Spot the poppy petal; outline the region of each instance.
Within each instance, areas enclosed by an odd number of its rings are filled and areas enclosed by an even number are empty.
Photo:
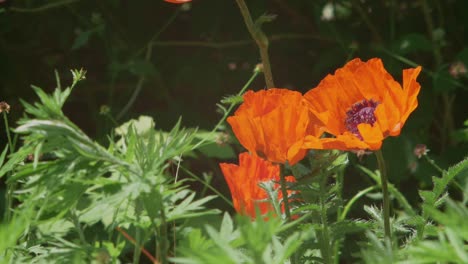
[[[225,163],[221,163],[220,167],[230,190],[235,210],[239,213],[247,215],[253,218],[256,216],[256,208],[258,207],[259,211],[262,215],[270,211],[273,211],[273,207],[269,201],[268,193],[263,189],[259,187],[259,183],[269,181],[279,182],[279,175],[280,171],[279,165],[272,164],[271,162],[264,160],[257,156],[246,152],[239,155],[239,165]],[[286,176],[285,179],[289,182],[294,182],[295,178],[292,176]],[[282,199],[282,193],[278,191],[278,200]],[[279,189],[279,184],[275,184],[274,187]]]
[[[399,135],[401,130],[409,115],[417,106],[417,96],[421,87],[416,79],[422,67],[403,70],[403,88],[385,69],[381,59],[375,58],[364,62],[359,59],[352,60],[333,74],[325,77],[317,86],[306,93],[304,97],[311,112],[325,124],[323,130],[331,134],[334,138],[321,138],[322,148],[353,149],[368,149],[375,150],[380,148],[385,137]],[[319,145],[312,140],[306,139],[302,147],[306,148]]]

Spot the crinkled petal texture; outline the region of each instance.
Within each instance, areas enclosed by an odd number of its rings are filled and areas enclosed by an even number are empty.
[[[301,148],[305,136],[310,135],[319,136],[320,130],[319,126],[313,121],[313,116],[308,109],[301,93],[286,89],[272,88],[273,89],[263,90],[257,92],[251,91],[247,91],[243,97],[244,101],[235,113],[235,114],[227,119],[240,143],[250,152],[265,158],[272,162],[283,163],[287,161],[292,165],[301,160],[306,155],[306,150]]]
[[[325,124],[325,130],[335,137],[319,139],[324,149],[334,149],[347,150],[366,149],[375,150],[380,149],[383,139],[388,136],[398,136],[405,122],[418,105],[417,96],[420,90],[420,85],[416,80],[421,70],[420,66],[414,68],[403,70],[403,87],[397,82],[393,78],[384,68],[382,61],[377,58],[364,62],[359,59],[355,59],[347,63],[344,67],[337,70],[334,75],[329,75],[322,80],[317,87],[307,92],[304,97],[312,113]],[[346,121],[350,120],[349,113],[354,105],[356,111],[356,105],[367,105],[362,102],[374,102],[378,105],[373,110],[372,122],[364,122],[355,124],[357,134],[349,130]],[[304,148],[317,148],[316,138],[310,136],[305,139]],[[359,120],[359,116],[354,116],[352,120]],[[368,108],[365,113],[370,113]]]
[[[266,191],[259,186],[259,183],[267,181],[274,181],[278,183],[280,170],[279,165],[276,165],[257,156],[245,152],[239,155],[239,165],[234,164],[222,163],[220,165],[223,174],[228,184],[232,197],[234,207],[237,212],[255,218],[256,214],[256,207],[259,207],[259,212],[263,215],[270,211],[274,211],[272,206],[268,199],[268,195]],[[294,182],[294,177],[288,175],[285,180],[289,182]],[[282,194],[278,191],[278,199],[282,199]],[[279,184],[275,184],[275,188],[279,188]]]

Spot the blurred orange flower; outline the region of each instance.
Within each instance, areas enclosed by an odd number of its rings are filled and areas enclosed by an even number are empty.
[[[190,2],[193,0],[163,0],[166,2],[177,4],[181,4]]]
[[[403,87],[385,70],[382,62],[378,57],[363,63],[360,59],[355,59],[347,63],[344,67],[337,70],[334,75],[329,75],[323,79],[317,87],[307,92],[304,96],[312,113],[324,123],[326,131],[335,137],[320,139],[323,149],[358,150],[366,149],[375,150],[380,149],[384,138],[388,136],[398,136],[403,126],[410,114],[418,105],[417,96],[420,90],[420,85],[416,80],[421,70],[421,66],[403,70]],[[307,136],[303,148],[317,148],[316,137]]]
[[[301,148],[305,135],[313,135],[318,137],[320,132],[319,127],[315,124],[313,116],[308,109],[301,93],[287,89],[271,88],[272,89],[257,91],[259,92],[247,91],[243,97],[244,101],[233,116],[229,117],[227,121],[231,126],[234,133],[242,145],[252,153],[260,156],[272,162],[283,163],[287,161],[292,165],[303,159],[307,151]]]
[[[269,201],[267,192],[258,185],[260,182],[271,181],[279,182],[280,178],[280,170],[279,165],[272,164],[271,162],[264,160],[257,156],[244,152],[239,155],[239,165],[234,164],[222,163],[220,165],[223,174],[228,184],[232,197],[234,207],[237,212],[254,218],[256,214],[255,208],[258,207],[260,212],[262,215],[270,211],[273,211],[273,207]],[[295,180],[293,176],[286,176],[285,179],[289,182],[294,182]],[[282,194],[279,190],[278,195],[278,199],[282,199]],[[279,184],[275,183],[274,187],[279,189]],[[289,195],[292,191],[288,191]]]

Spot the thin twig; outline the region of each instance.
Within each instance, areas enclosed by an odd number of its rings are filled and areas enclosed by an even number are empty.
[[[454,129],[453,110],[453,104],[454,95],[451,95],[446,92],[441,94],[443,108],[442,119],[442,126],[440,138],[441,138],[441,148],[443,152],[447,144],[452,144],[453,142],[451,135]],[[435,70],[438,71],[443,63],[443,57],[441,51],[440,40],[436,38],[435,32],[436,28],[433,21],[430,8],[426,0],[420,0],[421,7],[424,17],[426,25],[427,30],[432,42],[433,48],[432,48],[435,65]]]
[[[58,8],[74,3],[80,1],[78,0],[63,0],[65,1],[56,2],[48,4],[35,8],[27,8],[15,7],[11,7],[10,10],[15,12],[22,13],[33,13],[46,11],[51,9]]]
[[[381,184],[383,196],[383,213],[384,227],[385,237],[388,238],[390,243],[391,243],[391,239],[390,216],[390,205],[388,189],[388,181],[387,172],[385,164],[385,161],[381,150],[379,150],[375,152],[379,169],[381,178]]]
[[[135,246],[140,247],[140,249],[143,253],[145,255],[155,264],[159,264],[159,262],[146,250],[143,246],[137,245],[137,244],[134,238],[132,237],[122,229],[120,227],[116,227],[116,230],[119,232],[128,240]]]
[[[255,25],[253,21],[248,8],[244,0],[236,0],[239,7],[245,23],[250,34],[257,44],[259,48],[263,66],[263,70],[267,87],[268,88],[275,87],[272,74],[270,61],[268,54],[268,39],[258,26]]]
[[[193,41],[189,40],[185,41],[174,40],[160,41],[156,41],[152,42],[152,46],[167,47],[192,47],[209,48],[220,49],[251,45],[251,44],[255,43],[254,41],[249,39],[250,40],[240,40],[220,42],[206,41]],[[316,35],[304,34],[284,33],[286,34],[278,34],[270,36],[269,39],[270,42],[276,41],[293,40],[307,40],[305,39],[318,40],[328,42],[333,42],[333,40],[321,37]]]
[[[229,106],[227,110],[225,112],[223,116],[214,127],[210,132],[210,135],[216,132],[220,126],[224,123],[228,116],[236,105],[236,103],[232,102]],[[251,84],[255,79],[259,73],[259,71],[255,70],[254,70],[253,74],[251,77],[244,86],[238,93],[237,96],[241,96],[245,91],[245,90],[249,88]],[[204,143],[207,141],[207,137],[205,137],[192,147],[192,151],[193,150],[199,147]]]
[[[116,118],[118,120],[122,118],[128,111],[133,105],[135,101],[142,89],[145,81],[146,80],[145,75],[141,75],[141,76],[138,80],[136,87],[127,103],[117,115]],[[153,46],[152,44],[167,27],[172,23],[179,13],[181,9],[177,9],[174,13],[163,26],[163,27],[158,30],[151,38],[146,45],[145,61],[150,61],[152,54],[152,50]],[[135,53],[135,58],[145,49],[143,48]]]
[[[378,43],[382,43],[382,37],[381,37],[379,32],[375,26],[375,25],[370,19],[366,12],[361,6],[359,2],[359,1],[354,0],[353,2],[354,4],[353,5],[363,20],[365,24],[366,24],[370,31],[373,36],[374,40],[378,42]]]

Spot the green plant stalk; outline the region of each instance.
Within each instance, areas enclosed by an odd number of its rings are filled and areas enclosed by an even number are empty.
[[[224,195],[215,188],[213,187],[208,183],[196,175],[186,168],[182,166],[180,166],[181,169],[191,177],[198,181],[204,185],[204,188],[207,188],[214,192],[216,194],[228,204],[232,207],[233,207],[233,203]]]
[[[289,199],[287,191],[285,175],[284,170],[285,170],[285,166],[284,164],[280,164],[280,186],[283,198],[284,207],[287,220],[289,223],[291,220],[291,215],[290,210]],[[290,260],[291,260],[291,264],[295,264],[296,262],[296,254],[293,254],[293,255]]]
[[[427,154],[425,155],[423,155],[426,160],[427,161],[439,172],[442,174],[444,173],[444,170],[437,165],[433,159],[429,158]]]
[[[326,187],[327,177],[325,173],[322,173],[321,177],[322,177],[321,181],[320,182],[320,206],[321,210],[320,215],[320,219],[322,226],[322,242],[325,246],[321,252],[324,263],[329,264],[334,263],[332,252],[333,247],[332,247],[330,239],[328,222],[327,217],[327,209],[325,203],[325,194],[324,190]]]
[[[337,194],[338,199],[343,202],[342,191],[343,193],[344,173],[344,169],[342,169],[337,173],[336,178],[336,183],[338,187]],[[339,263],[339,253],[340,245],[343,240],[344,239],[336,240],[333,246],[333,256],[335,256],[334,263],[337,264]],[[337,222],[339,222],[343,211],[343,209],[341,206],[337,208]]]
[[[32,8],[28,9],[29,8],[11,7],[10,10],[12,11],[22,13],[35,13],[40,12],[47,11],[51,9],[63,7],[65,6],[79,1],[80,0],[63,0],[65,1],[56,2],[49,4],[44,5],[36,8]]]
[[[247,28],[252,37],[257,44],[259,48],[263,66],[263,70],[267,87],[268,88],[275,87],[273,79],[272,71],[271,70],[271,66],[268,54],[268,44],[269,46],[268,40],[264,33],[261,30],[259,25],[255,25],[253,21],[248,8],[244,0],[236,0],[242,15]]]
[[[443,175],[445,172],[441,167],[437,165],[435,161],[432,159],[426,154],[427,155],[423,155],[426,161],[434,167],[437,171]],[[463,188],[459,183],[455,181],[451,181],[452,186],[453,185],[461,191],[463,192],[464,189]]]
[[[234,103],[231,103],[227,110],[224,114],[223,116],[214,127],[211,131],[210,133],[214,133],[224,122],[227,118],[230,113],[233,109],[235,107],[236,103],[232,102]],[[260,71],[255,70],[250,78],[240,91],[237,94],[237,96],[241,96],[247,89],[255,79],[258,75]],[[192,149],[193,150],[201,146],[206,140],[206,138],[203,138],[203,139],[193,146]]]
[[[16,188],[16,184],[14,181],[13,183],[7,184],[7,188],[6,203],[4,218],[6,223],[10,222],[11,216],[11,211],[13,203],[13,193]],[[10,154],[14,152],[14,146],[12,141],[11,138],[7,114],[4,110],[3,113],[3,117],[5,125],[6,133],[8,141],[9,151]]]
[[[260,72],[260,71],[255,70],[250,78],[240,91],[238,92],[237,96],[241,96],[253,82]],[[212,132],[216,131],[219,127],[226,119],[235,106],[236,105],[235,103],[231,103],[229,107],[223,117],[216,125],[213,129]]]
[[[286,186],[286,182],[284,172],[284,164],[280,164],[280,183],[283,200],[285,211],[286,217],[288,221],[291,221],[291,216],[289,202],[287,190]]]
[[[4,110],[3,115],[5,125],[6,133],[8,141],[10,153],[13,153],[14,151],[14,146],[11,138],[9,126],[7,115],[7,114]]]
[[[75,226],[77,232],[79,236],[81,242],[85,245],[87,245],[88,244],[85,237],[77,216],[75,211],[73,209],[70,214],[71,215],[72,221]]]
[[[449,95],[448,93],[443,93],[441,94],[443,109],[442,117],[441,140],[442,144],[441,145],[442,150],[444,150],[447,144],[452,144],[452,141],[450,137],[454,129],[453,113],[453,101],[454,97]],[[432,42],[433,46],[433,55],[435,63],[435,68],[439,69],[443,62],[443,57],[441,51],[441,46],[434,34],[435,26],[434,28],[434,23],[429,6],[426,0],[420,0],[420,4],[424,17],[426,25],[427,30]]]
[[[164,208],[163,204],[161,204],[160,215],[161,213],[161,220],[160,239],[160,252],[161,262],[162,264],[166,264],[168,263],[167,252],[169,248],[167,243],[168,239],[167,228],[167,223],[165,215]]]
[[[381,43],[383,42],[378,30],[377,29],[375,25],[376,24],[372,22],[366,12],[361,6],[359,2],[360,1],[354,0],[353,2],[353,6],[359,14],[367,26],[375,41],[379,42],[377,43]]]
[[[342,212],[339,216],[338,220],[341,221],[345,220],[347,215],[351,208],[353,204],[363,196],[379,188],[378,186],[374,185],[358,192],[356,195],[351,198],[345,206],[343,211]]]
[[[379,150],[375,152],[379,169],[380,170],[381,182],[383,197],[383,213],[384,227],[385,237],[387,237],[391,243],[390,217],[390,204],[389,199],[388,184],[387,173],[385,165],[385,161],[381,150]]]
[[[131,96],[129,100],[118,114],[117,113],[116,119],[119,120],[128,112],[133,105],[136,99],[141,91],[143,87],[143,85],[146,79],[145,75],[142,75],[138,80],[136,87]],[[153,41],[155,41],[159,36],[175,19],[179,13],[181,9],[177,9],[175,13],[174,13],[160,30],[154,34],[147,44],[146,47],[145,58],[144,56],[145,61],[150,61],[151,57],[152,57],[153,45]],[[136,55],[140,54],[141,50],[136,53]]]
[[[138,264],[140,259],[141,248],[143,247],[142,242],[141,235],[141,231],[139,227],[137,226],[135,226],[135,243],[133,255],[133,264]],[[136,221],[139,222],[140,222],[141,207],[139,199],[135,200],[135,209]]]

